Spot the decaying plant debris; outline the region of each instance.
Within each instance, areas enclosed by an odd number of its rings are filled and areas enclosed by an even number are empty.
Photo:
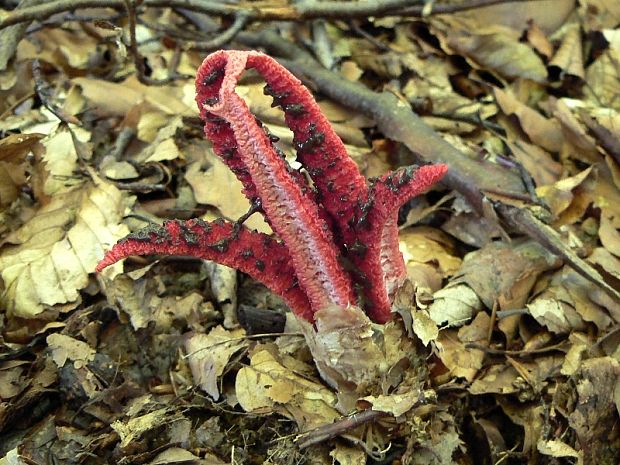
[[[428,4],[398,1],[241,3],[157,1],[25,0],[6,4],[0,16],[0,235],[1,318],[0,377],[0,458],[1,464],[86,463],[281,463],[530,464],[617,463],[620,452],[620,149],[619,112],[620,7],[612,0],[465,1]],[[96,264],[118,239],[163,219],[244,220],[244,226],[270,235],[269,227],[241,193],[242,186],[204,139],[194,100],[194,75],[204,56],[216,49],[260,49],[276,58],[308,86],[361,172],[369,179],[411,164],[445,163],[450,167],[440,187],[407,203],[399,212],[400,244],[410,282],[395,297],[396,317],[382,327],[367,321],[355,331],[367,336],[364,355],[347,361],[364,390],[325,382],[316,370],[322,341],[308,340],[282,300],[242,273],[197,259],[135,257],[95,275]],[[246,73],[236,89],[294,167],[296,142],[257,74]],[[380,379],[364,380],[364,368],[384,363]],[[333,324],[345,341],[350,322]]]

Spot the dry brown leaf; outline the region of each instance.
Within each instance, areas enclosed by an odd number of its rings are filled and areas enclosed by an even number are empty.
[[[492,366],[485,370],[484,374],[473,381],[467,391],[474,395],[496,394],[507,395],[517,393],[521,387],[517,381],[519,374],[515,368],[507,364],[498,364]]]
[[[398,394],[371,396],[367,396],[360,399],[362,401],[367,402],[372,406],[372,410],[389,413],[395,417],[403,415],[413,408],[425,394],[415,390],[411,390],[404,393]]]
[[[496,301],[500,309],[522,308],[527,300],[530,292],[540,274],[551,269],[556,268],[560,265],[561,261],[536,242],[530,240],[526,241],[515,240],[509,244],[496,242],[492,243],[477,251],[471,253],[466,256],[461,267],[458,280],[466,283],[472,288],[488,308],[492,308]]]
[[[20,187],[26,183],[26,167],[22,164],[18,164],[8,163],[4,161],[0,161],[0,209],[3,209],[9,205],[19,197]]]
[[[602,160],[601,154],[592,137],[588,135],[584,127],[573,114],[570,108],[573,102],[567,99],[559,100],[551,97],[545,102],[550,112],[561,124],[564,137],[564,144],[562,150],[562,156],[572,158],[581,162],[592,163],[596,163]]]
[[[23,365],[28,365],[28,362],[14,360],[12,361],[7,361],[0,364],[0,401],[5,402],[21,393],[26,388],[30,382],[26,376],[24,376],[24,371],[28,368]]]
[[[183,127],[182,116],[176,116],[168,120],[167,124],[159,129],[156,137],[140,154],[136,156],[136,160],[145,163],[169,160],[174,160],[178,158],[184,159],[184,156],[176,145],[175,137],[177,130]]]
[[[559,334],[568,333],[574,330],[584,331],[586,322],[592,322],[602,331],[613,322],[608,313],[591,299],[597,287],[570,268],[565,267],[554,274],[547,288],[542,292],[531,302],[526,305],[530,313],[541,325],[546,326],[551,332]]]
[[[612,212],[605,208],[601,212],[601,223],[598,232],[601,242],[606,249],[620,259],[620,234],[617,229],[620,229],[620,217],[617,216]]]
[[[583,360],[587,357],[587,350],[593,345],[593,341],[587,335],[587,334],[575,331],[569,335],[569,339],[572,344],[566,354],[561,370],[562,375],[568,376],[572,376],[579,370]]]
[[[350,392],[353,396],[362,394],[393,367],[407,358],[407,354],[412,342],[404,333],[403,329],[395,322],[390,322],[384,325],[373,324],[365,313],[357,307],[342,307],[334,305],[316,311],[314,327],[306,322],[301,322],[305,338],[321,376],[326,382],[337,389],[341,396],[341,402]],[[364,357],[360,357],[359,353],[364,353]],[[378,337],[382,332],[384,337]]]
[[[436,324],[430,316],[428,310],[416,310],[412,309],[412,328],[415,335],[419,338],[423,345],[428,346],[429,343],[436,340],[439,334],[439,330]]]
[[[251,355],[251,366],[241,368],[237,374],[235,388],[237,399],[242,408],[249,412],[267,412],[275,410],[284,415],[295,420],[300,431],[304,431],[333,422],[340,415],[335,408],[336,402],[336,395],[319,383],[298,375],[282,365],[274,354],[263,346],[258,346]]]
[[[562,146],[563,136],[559,123],[556,121],[545,117],[538,112],[518,100],[512,93],[504,91],[496,87],[493,91],[497,102],[502,111],[507,115],[516,115],[523,130],[534,144],[552,152],[559,152]]]
[[[204,315],[212,311],[212,305],[205,302],[202,296],[196,292],[192,292],[185,296],[181,297],[171,295],[160,297],[160,283],[155,279],[149,279],[155,273],[151,272],[152,265],[133,271],[113,276],[113,280],[105,280],[106,296],[109,302],[117,307],[129,317],[129,321],[135,330],[146,328],[150,325],[159,331],[170,331],[175,321],[186,321],[190,322],[192,314],[197,315]],[[146,275],[147,279],[141,279]]]
[[[121,440],[120,447],[126,447],[138,439],[147,431],[159,427],[163,424],[174,421],[174,416],[171,416],[169,408],[161,408],[145,414],[141,416],[132,417],[125,421],[121,420],[117,420],[110,425],[115,432],[119,435]]]
[[[70,187],[84,182],[84,178],[75,175],[78,168],[78,160],[80,156],[90,156],[91,146],[86,146],[90,152],[84,153],[80,150],[90,141],[91,133],[79,127],[71,128],[59,124],[55,116],[53,120],[33,128],[49,135],[40,141],[45,148],[45,153],[42,158],[44,163],[45,171],[43,182],[43,190],[45,195],[54,195],[64,192]]]
[[[617,422],[618,415],[614,399],[614,393],[620,374],[620,365],[618,361],[610,357],[601,357],[587,360],[582,364],[580,372],[575,377],[575,391],[577,398],[572,404],[573,411],[568,416],[569,424],[578,437],[578,444],[588,444],[588,451],[592,457],[609,457],[612,461],[618,457],[619,441],[611,439],[609,426]]]
[[[547,59],[549,59],[553,53],[553,46],[548,39],[545,33],[538,25],[534,20],[530,20],[526,35],[528,41],[534,48],[538,53],[542,55]]]
[[[555,161],[550,154],[538,146],[521,140],[517,141],[507,141],[506,143],[513,155],[532,177],[538,186],[543,186],[551,184],[559,180],[563,170],[561,164]]]
[[[341,442],[337,442],[334,448],[330,453],[330,455],[339,465],[365,465],[367,460],[367,455],[365,451],[357,447],[347,445]]]
[[[612,255],[609,251],[603,248],[596,248],[588,258],[588,261],[593,264],[597,265],[616,279],[620,279],[620,259],[616,256]]]
[[[22,163],[28,154],[39,141],[45,137],[45,134],[37,133],[28,133],[26,134],[11,134],[4,138],[0,139],[0,161],[13,164],[17,164]]]
[[[216,401],[220,398],[219,380],[226,368],[231,357],[239,351],[248,347],[250,341],[245,338],[245,330],[240,328],[229,331],[218,325],[207,334],[199,333],[188,335],[185,340],[185,346],[190,367],[192,371],[194,382]]]
[[[48,347],[52,350],[52,358],[58,367],[63,367],[69,359],[77,369],[83,367],[95,359],[96,351],[90,347],[87,343],[59,333],[48,335],[47,340]]]
[[[536,450],[538,441],[543,431],[544,421],[544,407],[540,405],[525,404],[517,401],[513,401],[507,396],[497,397],[498,402],[504,411],[510,418],[512,422],[520,426],[524,429],[524,438],[522,451],[527,454],[531,453]]]
[[[463,377],[469,382],[473,381],[482,365],[485,354],[482,350],[469,348],[459,339],[458,334],[455,330],[442,330],[435,343],[437,348],[437,354],[443,363],[448,369],[452,377]]]
[[[233,329],[239,325],[237,317],[237,293],[238,289],[237,282],[237,270],[211,261],[205,261],[203,265],[208,278],[211,291],[213,293],[214,301],[221,311],[224,317],[223,326],[228,329]]]
[[[527,45],[520,42],[511,29],[498,26],[492,26],[473,28],[464,28],[451,20],[453,27],[446,30],[446,45],[452,50],[465,56],[476,67],[495,72],[507,78],[524,78],[541,83],[546,82],[547,70],[539,56]]]
[[[536,189],[537,195],[544,200],[547,206],[549,206],[550,210],[557,219],[571,204],[574,198],[573,190],[583,183],[592,171],[592,167],[590,167],[574,176],[561,179],[552,185],[541,186]]]
[[[584,23],[588,31],[599,31],[603,29],[617,26],[620,22],[620,4],[615,0],[579,0],[579,10],[580,16],[584,19]]]
[[[88,284],[88,277],[109,246],[129,232],[126,226],[120,224],[129,202],[125,195],[113,186],[96,180],[94,186],[80,187],[53,197],[50,203],[40,208],[32,219],[8,238],[0,253],[0,273],[5,284],[5,289],[0,301],[11,315],[32,318],[50,306],[75,302],[79,295],[79,291]],[[16,245],[8,247],[7,242]]]
[[[242,192],[242,185],[231,170],[216,156],[205,141],[199,141],[185,148],[187,156],[197,160],[189,165],[185,177],[192,188],[196,201],[201,204],[210,205],[218,209],[221,214],[228,219],[235,220],[249,211],[251,205]],[[245,224],[249,227],[267,233],[272,232],[260,215],[252,215]]]
[[[83,94],[90,106],[95,107],[102,115],[127,115],[131,109],[142,102],[146,102],[152,107],[167,115],[180,116],[195,116],[197,109],[193,101],[194,83],[188,83],[183,87],[170,87],[146,86],[138,82],[133,75],[121,83],[116,83],[93,78],[81,77],[75,78],[71,81],[81,87]]]
[[[557,458],[566,457],[576,458],[580,458],[582,454],[567,444],[559,440],[545,440],[541,439],[537,445],[537,449],[541,454]]]
[[[465,284],[451,284],[433,294],[433,303],[429,308],[429,314],[432,320],[438,325],[455,326],[460,326],[471,319],[476,312],[482,309],[483,304],[473,289]]]
[[[412,262],[421,263],[432,263],[438,265],[438,270],[442,277],[451,276],[457,271],[461,264],[461,260],[454,255],[454,245],[452,239],[441,231],[427,227],[413,227],[401,231],[399,237],[400,247],[408,267]]]
[[[585,78],[583,59],[583,55],[580,24],[574,23],[566,26],[564,36],[560,47],[549,64],[549,67],[554,67],[560,69],[560,78],[567,76],[571,76],[583,79]]]
[[[576,0],[545,0],[529,3],[514,2],[502,3],[455,14],[460,17],[472,19],[474,27],[483,27],[490,24],[501,24],[520,32],[527,28],[530,21],[534,22],[547,34],[552,33],[562,25],[575,8]],[[612,2],[615,0],[607,0]]]
[[[586,70],[586,80],[589,84],[584,88],[584,92],[590,102],[597,107],[604,106],[616,110],[620,110],[620,77],[618,71],[618,64],[620,57],[620,32],[617,30],[604,30],[603,34],[609,45]]]
[[[139,114],[136,126],[137,135],[138,139],[148,143],[151,143],[155,141],[158,135],[159,130],[167,124],[170,119],[168,115],[161,111],[152,107],[151,105],[143,101],[130,111],[130,115],[135,111]]]
[[[575,329],[584,329],[581,320],[573,309],[565,303],[555,299],[537,298],[531,303],[527,305],[529,313],[538,323],[549,329],[552,333],[559,334],[566,334]]]
[[[29,36],[29,40],[20,42],[17,53],[17,60],[40,59],[67,69],[71,68],[85,70],[91,66],[91,61],[98,52],[98,41],[79,28],[72,30],[68,28],[44,28]]]
[[[108,179],[116,181],[126,181],[133,180],[139,177],[139,174],[134,165],[126,161],[117,162],[111,157],[106,157],[99,166],[100,172]]]
[[[104,116],[111,115],[116,115],[123,116],[129,113],[132,108],[144,101],[144,95],[138,90],[129,88],[120,83],[113,82],[92,78],[80,77],[72,80],[72,82],[80,87],[84,96],[92,107],[96,108],[98,113]]]

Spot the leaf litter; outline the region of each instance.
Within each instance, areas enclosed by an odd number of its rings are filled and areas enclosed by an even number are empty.
[[[398,321],[379,329],[357,315],[347,316],[364,328],[362,339],[353,340],[343,328],[332,327],[324,358],[314,361],[302,336],[309,331],[289,316],[274,334],[253,334],[238,325],[235,309],[247,305],[266,316],[287,311],[282,301],[234,270],[186,259],[130,260],[97,276],[92,272],[106,249],[129,232],[164,218],[238,218],[250,208],[237,182],[212,151],[195,119],[192,75],[205,53],[170,46],[186,20],[167,9],[145,8],[139,28],[140,50],[155,79],[166,79],[175,63],[178,80],[152,87],[138,81],[122,39],[123,21],[106,30],[98,20],[66,21],[66,27],[35,28],[26,35],[0,77],[3,99],[0,120],[0,307],[0,464],[47,463],[46,456],[62,463],[386,463],[397,458],[410,464],[489,463],[616,463],[620,452],[620,303],[539,244],[498,226],[492,214],[481,219],[461,195],[444,189],[414,200],[401,211],[401,246],[412,283],[397,298]],[[525,10],[500,4],[474,12],[412,18],[392,16],[328,22],[319,48],[316,24],[297,23],[294,31],[281,28],[287,38],[314,45],[318,57],[347,79],[398,95],[454,145],[474,158],[519,169],[531,197],[507,199],[500,193],[487,192],[490,199],[537,210],[576,254],[588,261],[616,291],[620,285],[620,169],[617,61],[620,45],[618,2],[607,0],[553,0]],[[366,175],[378,175],[411,161],[410,155],[376,131],[374,121],[320,95],[320,104]],[[284,155],[294,161],[293,141],[280,111],[271,107],[251,74],[239,88],[252,110],[279,139]],[[368,409],[389,414],[301,451],[296,435],[312,433]],[[31,60],[40,59],[54,105],[82,123],[62,122],[34,92]],[[348,367],[355,387],[334,376],[330,362]],[[255,213],[245,224],[269,233],[269,226]],[[112,10],[94,9],[94,16],[110,17]],[[166,32],[150,27],[160,19]]]

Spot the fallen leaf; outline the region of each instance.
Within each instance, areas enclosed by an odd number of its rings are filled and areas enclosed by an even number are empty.
[[[436,324],[444,326],[461,326],[472,318],[475,312],[482,309],[482,303],[472,288],[463,283],[446,287],[434,293],[433,296],[434,301],[429,308],[429,314],[431,318]]]
[[[243,367],[237,374],[235,388],[237,399],[242,408],[249,412],[267,412],[275,410],[286,416],[295,420],[301,432],[333,422],[340,415],[335,408],[337,398],[334,394],[319,383],[298,375],[282,365],[270,351],[259,347],[251,355],[251,363],[249,367]]]
[[[129,232],[126,226],[119,224],[130,202],[123,193],[111,185],[95,180],[95,185],[82,186],[53,197],[50,203],[40,208],[32,219],[8,238],[0,251],[0,274],[6,285],[0,301],[11,315],[32,319],[50,306],[75,302],[79,296],[79,291],[88,284],[88,275],[93,272],[104,251]],[[6,243],[16,244],[9,248]]]
[[[245,332],[242,328],[230,331],[218,325],[207,334],[197,333],[185,338],[185,348],[188,354],[188,361],[191,368],[195,383],[216,401],[220,398],[219,381],[226,368],[231,357],[241,350],[248,347],[249,340],[244,338]]]
[[[86,343],[65,335],[56,333],[47,337],[48,346],[52,351],[52,356],[54,361],[59,368],[62,368],[68,360],[72,361],[76,369],[85,366],[95,358],[96,351]]]
[[[565,33],[559,48],[549,64],[550,68],[555,71],[553,68],[557,68],[559,78],[564,79],[567,75],[581,79],[585,78],[583,59],[583,55],[580,24],[576,23],[565,26]]]
[[[563,135],[559,123],[552,119],[547,118],[534,109],[521,102],[513,95],[509,92],[495,87],[493,91],[496,100],[503,113],[507,115],[514,115],[518,120],[523,130],[534,144],[552,152],[559,152],[562,146],[563,140]]]
[[[547,71],[542,61],[530,47],[520,42],[511,31],[500,26],[487,27],[489,28],[467,29],[456,28],[447,31],[447,43],[451,49],[467,57],[476,66],[489,71],[494,71],[507,78],[526,78],[543,84],[547,77]]]

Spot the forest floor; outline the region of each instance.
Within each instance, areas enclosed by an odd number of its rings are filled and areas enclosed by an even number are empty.
[[[342,2],[232,1],[8,0],[0,11],[0,453],[0,465],[87,464],[493,464],[619,464],[620,454],[620,1],[609,0]],[[242,272],[191,257],[133,257],[95,274],[96,265],[117,240],[149,224],[169,219],[239,219],[251,208],[239,182],[205,138],[195,101],[195,73],[207,53],[220,49],[262,50],[278,59],[307,85],[361,171],[368,179],[410,164],[447,163],[449,175],[429,192],[410,200],[399,213],[400,243],[408,272],[407,302],[388,325],[372,325],[387,347],[408,347],[410,353],[384,379],[356,392],[349,410],[342,408],[344,395],[321,378],[298,323],[281,299]],[[246,73],[235,90],[278,141],[277,145],[295,167],[294,137],[256,74]],[[270,227],[256,212],[244,224],[268,234]],[[390,106],[406,109],[402,125],[390,122]]]

